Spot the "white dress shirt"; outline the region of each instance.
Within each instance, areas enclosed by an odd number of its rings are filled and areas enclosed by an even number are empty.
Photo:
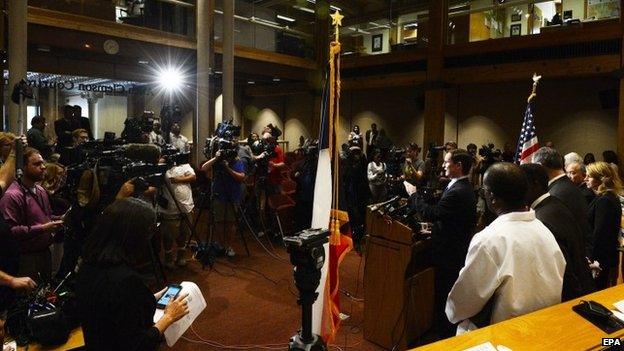
[[[566,263],[562,253],[553,235],[543,223],[536,219],[534,211],[508,213],[500,216],[487,227],[472,238],[465,263],[447,299],[446,314],[452,323],[462,322],[458,327],[458,333],[477,328],[469,319],[479,313],[490,299],[494,299],[490,322],[492,324],[556,304],[561,302],[562,283]]]
[[[181,152],[190,152],[189,141],[186,137],[182,135],[176,136],[175,134],[171,133],[170,134],[170,144]]]
[[[469,175],[465,175],[457,178],[451,178],[451,179],[446,188],[446,190],[450,189],[457,181],[465,178],[469,178]]]
[[[188,183],[171,183],[170,178],[195,175],[193,168],[188,164],[181,164],[173,167],[166,171],[165,177],[166,181],[170,184],[173,194],[180,204],[181,210],[185,213],[190,213],[194,207],[194,204],[191,185]],[[164,190],[163,195],[168,201],[168,205],[166,209],[159,206],[161,212],[167,214],[177,214],[180,212],[170,194],[168,190]]]

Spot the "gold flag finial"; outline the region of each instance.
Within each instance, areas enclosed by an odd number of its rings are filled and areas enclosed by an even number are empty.
[[[342,20],[344,17],[339,11],[335,11],[334,14],[330,15],[332,19],[332,25],[335,26],[335,42],[339,42],[339,27],[342,26]]]

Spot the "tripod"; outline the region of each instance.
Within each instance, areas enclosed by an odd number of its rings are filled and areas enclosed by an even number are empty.
[[[204,187],[200,192],[202,200],[199,206],[199,210],[192,226],[194,232],[204,210],[206,206],[206,201],[208,201],[208,205],[210,212],[209,222],[208,226],[209,230],[208,236],[205,244],[209,246],[213,243],[213,236],[215,231],[216,219],[215,221],[214,190],[214,179],[211,180],[209,195],[207,187]],[[247,229],[254,235],[256,235],[248,220],[244,212],[238,203],[234,202],[224,202],[223,225],[222,232],[224,236],[227,235],[226,230],[227,223],[226,219],[230,213],[229,210],[233,211],[237,226],[237,231],[246,250],[247,256],[250,256],[250,252],[244,235],[242,230],[243,224],[246,225]],[[222,170],[218,169],[214,169],[214,173],[215,177],[222,177],[226,176]],[[213,258],[209,256],[208,260],[210,266],[212,266]],[[198,237],[194,235],[199,244],[201,242]],[[190,236],[187,242],[187,246],[189,245],[191,238]],[[209,252],[208,255],[212,256],[215,253]]]

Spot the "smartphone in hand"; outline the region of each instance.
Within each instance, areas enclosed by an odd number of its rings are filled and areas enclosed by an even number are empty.
[[[169,301],[174,300],[178,296],[182,289],[182,286],[178,284],[170,284],[165,292],[157,302],[157,308],[162,309],[164,309],[169,302]]]

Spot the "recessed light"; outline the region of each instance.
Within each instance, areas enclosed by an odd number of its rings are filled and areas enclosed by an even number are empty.
[[[293,18],[285,16],[278,14],[276,17],[279,19],[290,22],[294,22],[297,21]]]
[[[279,82],[282,80],[279,78],[273,78],[273,82]]]
[[[294,5],[293,8],[306,12],[314,14],[315,12],[314,10],[306,7]]]
[[[247,84],[252,85],[256,84],[255,83],[255,81],[248,81]]]
[[[149,61],[145,60],[140,60],[139,59],[138,64],[146,65],[149,64]]]
[[[87,43],[85,43],[84,46],[86,48],[91,48],[91,45]]]

